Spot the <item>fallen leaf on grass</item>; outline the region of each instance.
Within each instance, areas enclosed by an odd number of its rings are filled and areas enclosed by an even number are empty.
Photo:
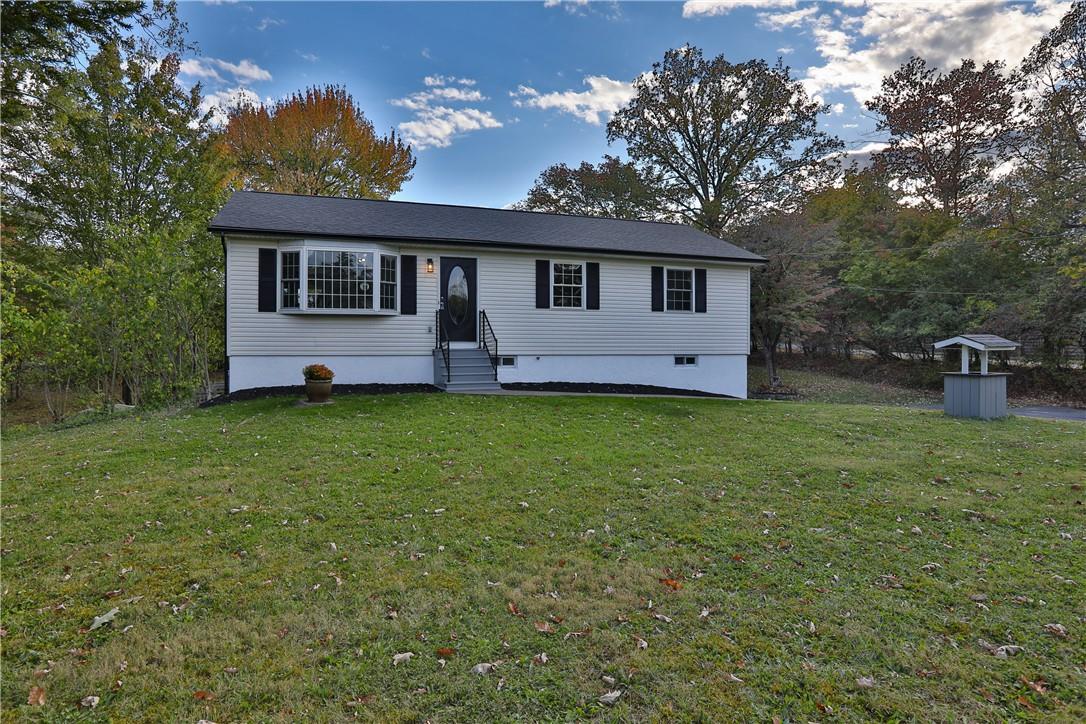
[[[658,620],[667,623],[672,623],[673,619],[663,614],[657,613],[652,616]]]
[[[591,627],[587,627],[580,631],[573,631],[569,632],[565,635],[563,640],[567,640],[572,637],[573,638],[579,638],[587,636],[591,631]]]
[[[664,578],[660,579],[660,583],[666,586],[675,591],[679,591],[682,587],[682,583],[676,579],[670,578]]]
[[[512,615],[520,617],[524,615],[519,609],[518,605],[513,601],[509,601],[507,604],[507,608]]]
[[[1031,711],[1035,711],[1036,707],[1027,699],[1023,696],[1017,696],[1017,703],[1027,709]]]
[[[538,632],[547,634],[551,634],[555,633],[549,622],[543,621],[538,621],[534,623],[534,627]]]
[[[601,704],[610,706],[615,704],[621,696],[623,692],[620,690],[613,690],[615,691],[610,691],[600,696],[598,700]]]
[[[1020,680],[1030,688],[1039,693],[1047,693],[1048,683],[1043,679],[1039,679],[1035,681],[1031,681],[1024,676],[1020,676]]]
[[[488,675],[496,668],[496,664],[487,662],[483,662],[476,665],[471,669],[471,673],[478,675]]]
[[[93,709],[99,704],[100,700],[99,696],[90,695],[83,698],[80,702],[80,706],[83,708],[88,708]]]
[[[438,647],[435,652],[438,657],[445,659],[450,658],[456,655],[456,649],[449,647]]]
[[[1044,626],[1044,630],[1048,633],[1061,638],[1067,637],[1068,633],[1066,629],[1063,625],[1056,623],[1049,623]]]
[[[201,701],[208,701],[214,699],[215,695],[211,692],[206,690],[198,690],[194,692],[194,698]]]
[[[45,704],[46,698],[44,687],[36,686],[32,686],[29,691],[27,702],[28,705],[33,706],[41,706]]]
[[[401,663],[405,663],[409,662],[411,658],[415,655],[413,652],[404,652],[393,655],[393,665],[396,666]]]
[[[875,681],[873,677],[859,677],[856,681],[857,686],[861,688],[874,688],[875,684]]]
[[[546,664],[549,658],[545,652],[542,652],[533,657],[533,663],[537,665],[541,665]]]
[[[744,683],[742,679],[732,673],[725,674],[725,681],[732,683]]]
[[[353,707],[365,706],[373,702],[376,698],[376,696],[372,694],[368,694],[363,696],[359,696],[352,699],[345,703],[345,706],[355,708]]]
[[[113,608],[105,613],[94,618],[88,630],[91,631],[95,630],[107,624],[112,623],[116,616],[119,612],[119,608]]]
[[[635,641],[638,649],[642,649],[643,650],[648,648],[648,642],[640,637],[634,636]]]

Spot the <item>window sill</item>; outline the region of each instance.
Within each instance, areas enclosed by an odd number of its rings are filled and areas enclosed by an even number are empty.
[[[336,309],[280,309],[279,313],[287,315],[310,316],[395,316],[399,314],[398,310]]]

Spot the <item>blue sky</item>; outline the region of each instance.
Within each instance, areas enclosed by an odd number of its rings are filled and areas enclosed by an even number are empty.
[[[179,11],[200,51],[185,59],[183,81],[202,83],[210,105],[228,105],[240,99],[271,101],[311,85],[331,83],[345,86],[380,132],[395,128],[415,145],[418,161],[414,176],[395,199],[502,207],[523,198],[535,177],[549,164],[562,161],[573,164],[623,150],[606,144],[605,126],[611,112],[628,99],[631,81],[671,48],[689,44],[733,61],[781,56],[808,89],[833,109],[822,121],[824,129],[840,136],[857,156],[876,148],[879,140],[862,106],[882,76],[916,53],[946,68],[964,57],[1017,63],[1042,34],[1057,22],[1070,3],[1046,0],[1030,3],[989,0],[922,2],[804,2],[800,0],[694,0],[687,3],[541,2],[348,3],[234,2],[182,2]]]

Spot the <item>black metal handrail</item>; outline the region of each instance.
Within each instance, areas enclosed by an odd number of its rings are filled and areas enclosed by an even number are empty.
[[[440,309],[435,312],[435,349],[440,350],[444,361],[447,382],[451,382],[450,345],[450,340],[443,324],[441,316],[442,313]]]
[[[484,309],[479,311],[479,348],[486,350],[492,366],[495,382],[498,378],[498,341]]]

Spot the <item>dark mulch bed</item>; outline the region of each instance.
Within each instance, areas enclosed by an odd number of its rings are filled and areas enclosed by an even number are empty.
[[[544,383],[504,383],[500,386],[505,390],[522,391],[539,391],[585,393],[598,393],[632,395],[671,395],[695,397],[708,397],[730,399],[737,399],[732,396],[707,392],[698,390],[682,389],[649,385],[627,384],[593,383],[546,382]]]
[[[435,386],[426,384],[335,384],[333,388],[333,394],[363,394],[368,395],[414,393],[432,393],[442,391]],[[201,404],[200,407],[209,407],[225,403],[270,397],[285,396],[305,396],[305,389],[303,385],[294,386],[264,387],[240,390],[212,398]]]

